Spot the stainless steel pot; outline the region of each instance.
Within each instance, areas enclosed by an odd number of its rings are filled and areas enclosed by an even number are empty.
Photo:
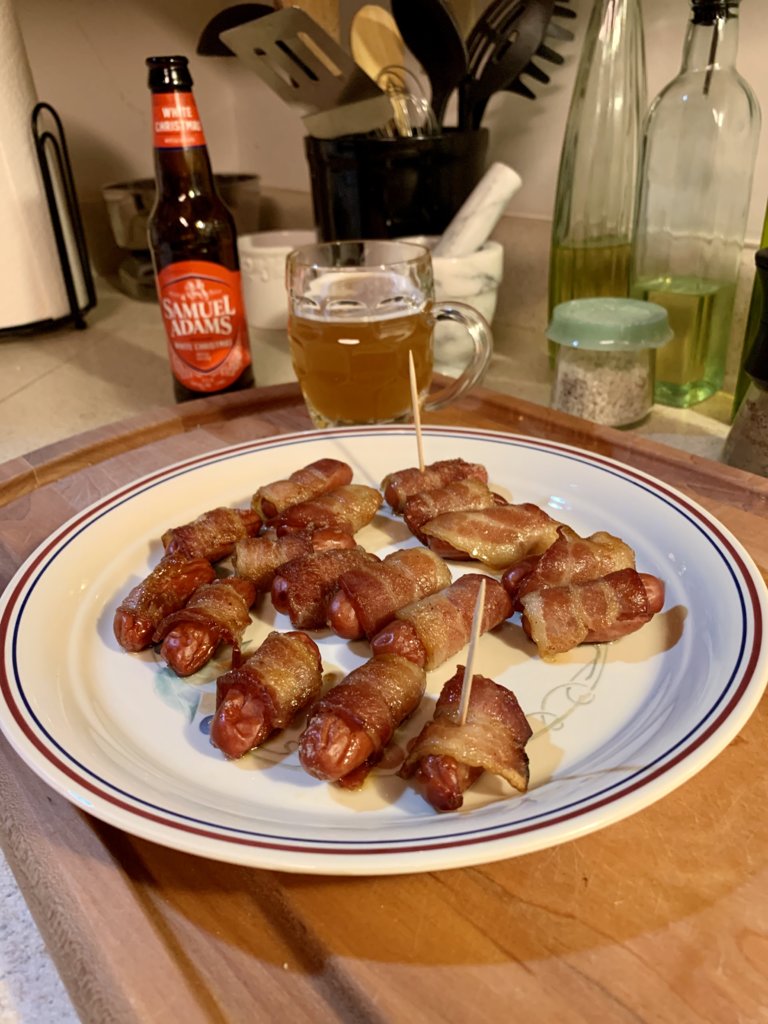
[[[147,222],[155,197],[155,184],[154,179],[145,178],[110,184],[101,187],[111,227],[116,243],[120,248],[134,252],[146,252],[148,248],[147,241]],[[255,174],[215,174],[215,178],[220,194],[233,213],[239,233],[257,230],[260,195],[260,178]]]

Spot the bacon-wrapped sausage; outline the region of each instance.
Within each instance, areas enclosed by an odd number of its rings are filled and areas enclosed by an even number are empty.
[[[145,579],[135,586],[117,608],[113,623],[114,634],[119,644],[128,651],[136,652],[150,646],[155,629],[163,618],[182,607],[197,588],[215,578],[215,572],[209,561],[201,558],[189,559],[177,554],[166,554]]]
[[[337,635],[349,640],[371,637],[393,618],[398,609],[447,587],[451,581],[450,570],[443,560],[426,548],[407,548],[395,551],[386,556],[381,563],[369,563],[344,573],[338,579],[338,589],[331,600],[328,611],[328,624]]]
[[[526,633],[536,644],[540,654],[546,658],[568,651],[580,644],[606,642],[634,632],[647,622],[664,606],[664,583],[656,577],[627,568],[609,574],[597,580],[548,588],[526,594],[521,600],[523,609],[522,624]]]
[[[280,567],[293,559],[316,550],[325,550],[333,548],[354,548],[356,544],[352,535],[345,531],[330,529],[291,533],[279,536],[271,526],[258,537],[246,538],[236,543],[233,556],[233,566],[236,573],[252,581],[259,593],[269,591],[275,576]]]
[[[438,811],[452,811],[462,807],[464,792],[486,771],[501,776],[517,791],[526,792],[529,779],[528,758],[524,748],[533,732],[514,694],[489,678],[474,674],[465,723],[460,722],[464,666],[459,666],[455,675],[446,682],[437,701],[433,718],[411,743],[399,774],[404,779],[414,778],[428,803]]]
[[[559,524],[537,505],[528,503],[493,506],[479,511],[449,512],[432,519],[421,528],[430,547],[444,558],[455,559],[476,559],[497,570],[504,569],[530,555],[542,553],[555,541]]]
[[[428,541],[421,529],[425,524],[439,515],[455,511],[475,511],[506,503],[505,499],[491,491],[485,483],[475,477],[450,483],[445,487],[419,493],[411,496],[406,500],[403,511],[403,517],[409,529],[424,545]]]
[[[251,507],[265,520],[271,520],[290,506],[307,500],[350,483],[353,475],[351,467],[340,460],[324,458],[310,464],[294,472],[286,479],[260,487],[252,497]]]
[[[224,674],[217,681],[217,707],[211,726],[210,741],[229,758],[238,758],[262,744],[271,733],[290,724],[300,712],[319,697],[322,686],[322,667],[319,649],[311,638],[300,632],[280,633],[273,630],[254,653],[239,667]]]
[[[204,513],[192,522],[166,530],[161,537],[167,554],[179,554],[189,558],[204,558],[212,562],[219,561],[232,553],[236,541],[242,538],[256,535],[261,527],[261,518],[254,511],[225,507],[218,507]]]
[[[442,664],[467,644],[471,635],[473,617],[480,584],[485,579],[486,588],[481,624],[481,633],[492,630],[512,614],[512,603],[508,594],[497,580],[480,574],[466,574],[445,589],[399,610],[394,619],[372,638],[371,645],[374,655],[397,654],[431,670]]]
[[[200,670],[211,658],[221,643],[230,643],[233,649],[232,663],[236,666],[240,660],[240,645],[245,630],[250,623],[249,610],[256,597],[256,587],[249,580],[235,576],[215,580],[198,588],[183,608],[165,617],[154,632],[153,643],[162,643],[160,653],[170,668],[179,676],[188,676]]]
[[[331,528],[345,530],[352,535],[371,522],[381,506],[382,500],[380,493],[374,488],[363,485],[349,484],[307,501],[291,506],[270,522],[279,535],[291,532]]]
[[[442,488],[453,482],[471,477],[487,484],[488,477],[486,468],[479,464],[468,462],[460,458],[438,461],[426,466],[424,470],[410,468],[387,475],[382,482],[381,486],[385,499],[395,513],[402,513],[407,499],[411,496],[423,492]]]
[[[521,609],[520,600],[526,593],[552,586],[583,582],[602,577],[609,573],[625,568],[635,568],[635,556],[631,548],[620,539],[604,531],[597,532],[583,539],[567,525],[561,525],[557,532],[557,538],[543,554],[529,556],[506,571],[501,581],[512,597],[516,611]]]
[[[346,788],[358,788],[380,758],[398,726],[417,708],[425,691],[426,677],[424,670],[407,660],[390,655],[368,661],[331,688],[313,708],[307,725],[299,740],[299,758],[306,771],[318,778],[337,782]]]
[[[338,579],[343,573],[366,564],[379,564],[379,559],[359,546],[349,549],[332,549],[312,552],[294,559],[281,567],[273,579],[271,590],[272,603],[277,611],[288,615],[293,626],[302,629],[322,629],[327,625],[329,603],[338,586]]]

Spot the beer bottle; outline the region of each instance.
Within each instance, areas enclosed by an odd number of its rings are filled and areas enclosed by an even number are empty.
[[[147,57],[152,104],[156,185],[156,199],[148,221],[149,245],[153,259],[161,312],[165,326],[176,401],[182,401],[251,387],[254,382],[241,288],[234,219],[217,192],[201,124],[192,91],[192,81],[186,56]]]

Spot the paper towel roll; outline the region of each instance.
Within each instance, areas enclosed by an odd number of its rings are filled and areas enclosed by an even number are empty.
[[[49,319],[58,319],[69,314],[70,310],[31,127],[31,118],[37,99],[26,51],[11,0],[0,0],[0,223],[4,226],[0,248],[0,329],[19,327]]]

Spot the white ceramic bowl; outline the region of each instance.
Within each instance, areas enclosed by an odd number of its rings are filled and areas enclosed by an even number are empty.
[[[287,325],[287,299],[285,285],[285,264],[287,256],[294,248],[317,241],[314,230],[300,230],[293,229],[265,231],[238,236],[238,246],[243,294],[248,324],[261,329],[282,329]]]
[[[444,257],[432,256],[436,300],[465,302],[477,309],[490,324],[496,309],[498,293],[503,274],[503,246],[495,240],[489,240],[477,251],[467,256],[459,257]],[[425,236],[415,236],[403,240],[420,243],[430,248],[437,242],[437,237]]]

